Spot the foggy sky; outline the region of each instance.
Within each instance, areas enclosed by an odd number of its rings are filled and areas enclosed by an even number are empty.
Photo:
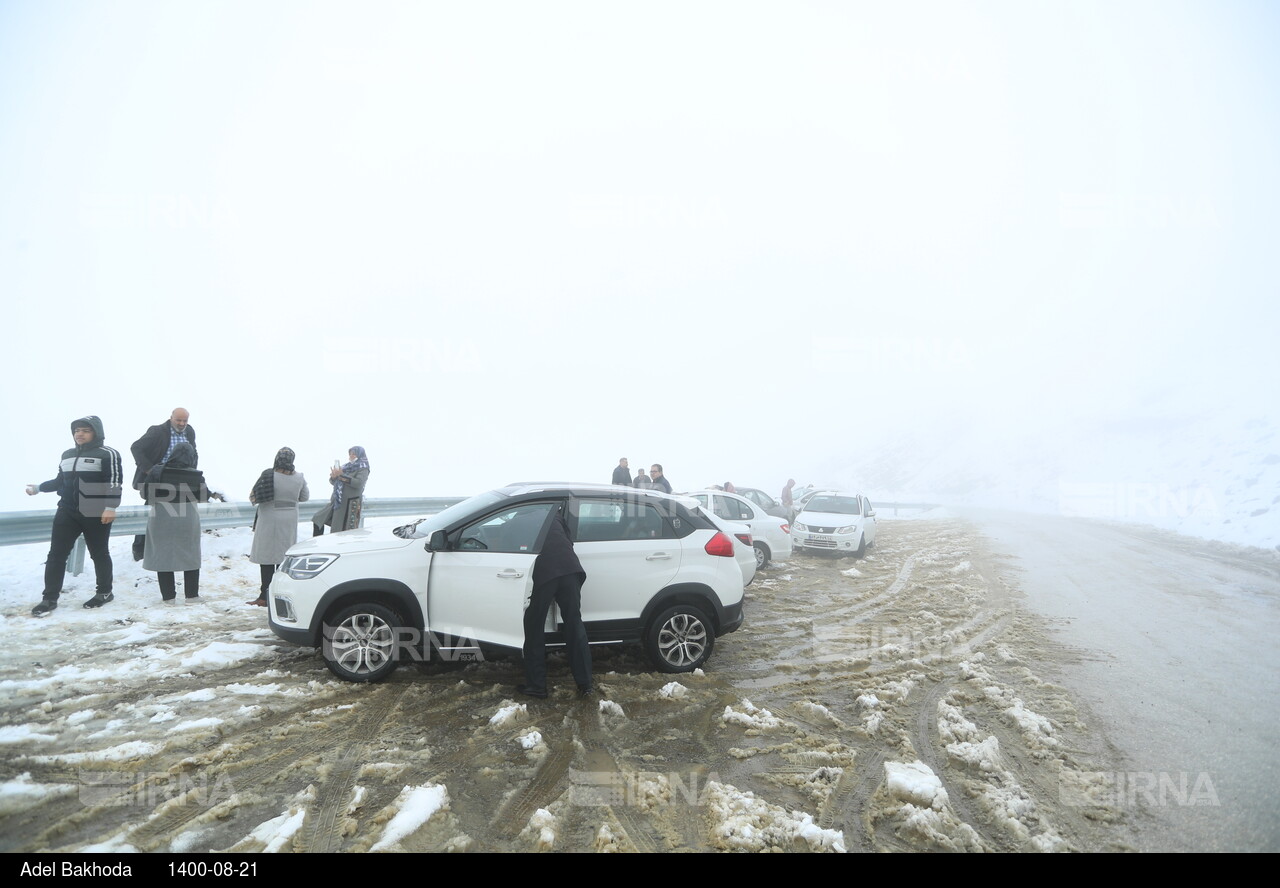
[[[460,495],[527,478],[606,481],[618,458],[663,463],[678,490],[729,480],[776,491],[788,477],[858,485],[860,478],[806,478],[888,438],[969,433],[967,447],[1032,421],[1191,412],[1224,404],[1273,416],[1277,380],[1277,69],[1271,49],[1280,16],[1268,2],[822,3],[113,3],[12,1],[0,5],[0,292],[5,296],[10,380],[0,393],[10,446],[0,471],[0,509],[53,508],[52,497],[26,498],[23,484],[52,478],[73,417],[96,412],[121,451],[177,405],[190,409],[207,477],[240,500],[280,445],[292,446],[314,482],[354,443],[367,447],[372,465],[369,496]]]

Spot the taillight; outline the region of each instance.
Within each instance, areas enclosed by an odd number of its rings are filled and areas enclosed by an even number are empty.
[[[791,532],[791,528],[789,524],[785,523],[781,526],[782,531],[789,534]]]
[[[704,549],[709,555],[729,557],[734,557],[732,540],[722,532],[718,532],[705,544]]]
[[[753,540],[750,533],[740,533],[734,535],[750,549],[753,545]]]

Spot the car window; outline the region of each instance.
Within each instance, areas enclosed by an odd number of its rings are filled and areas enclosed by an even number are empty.
[[[723,519],[737,522],[754,520],[754,513],[748,504],[735,498],[716,495],[713,499],[714,504],[713,509],[716,516]]]
[[[775,507],[776,503],[769,495],[759,490],[752,489],[743,494],[765,510]]]
[[[525,504],[486,516],[460,529],[455,534],[457,549],[502,552],[536,552],[541,532],[554,504],[547,502]]]
[[[652,503],[631,501],[581,499],[576,504],[576,522],[572,522],[575,542],[584,542],[612,540],[654,539],[669,538],[673,536],[661,513]]]
[[[712,499],[712,506],[713,512],[717,517],[728,520],[735,520],[736,511],[731,514],[726,498],[721,496],[714,496]]]

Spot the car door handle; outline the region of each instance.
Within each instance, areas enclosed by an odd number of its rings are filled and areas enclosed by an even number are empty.
[[[668,553],[660,552],[646,556],[646,560],[652,561],[653,560],[668,560],[672,557]]]
[[[496,574],[497,577],[502,578],[520,578],[524,576],[523,572],[510,569],[506,569]]]

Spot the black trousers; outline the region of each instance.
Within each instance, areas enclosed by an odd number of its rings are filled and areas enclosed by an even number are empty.
[[[77,539],[83,535],[95,568],[97,594],[112,593],[113,583],[113,565],[108,546],[112,524],[102,524],[100,517],[83,516],[77,511],[60,507],[56,511],[53,522],[50,547],[45,566],[45,576],[43,598],[47,600],[57,600],[61,593],[66,570],[66,562]]]
[[[523,619],[524,630],[523,663],[527,687],[541,690],[546,688],[545,622],[552,600],[560,607],[573,677],[580,688],[591,687],[591,657],[585,628],[581,615],[581,575],[575,574],[560,577],[535,586],[532,591],[531,600]]]
[[[176,577],[174,571],[159,571],[157,575],[157,581],[160,588],[163,600],[174,600],[176,596]],[[184,582],[184,597],[189,598],[198,598],[198,593],[200,570],[195,569],[183,572]]]

